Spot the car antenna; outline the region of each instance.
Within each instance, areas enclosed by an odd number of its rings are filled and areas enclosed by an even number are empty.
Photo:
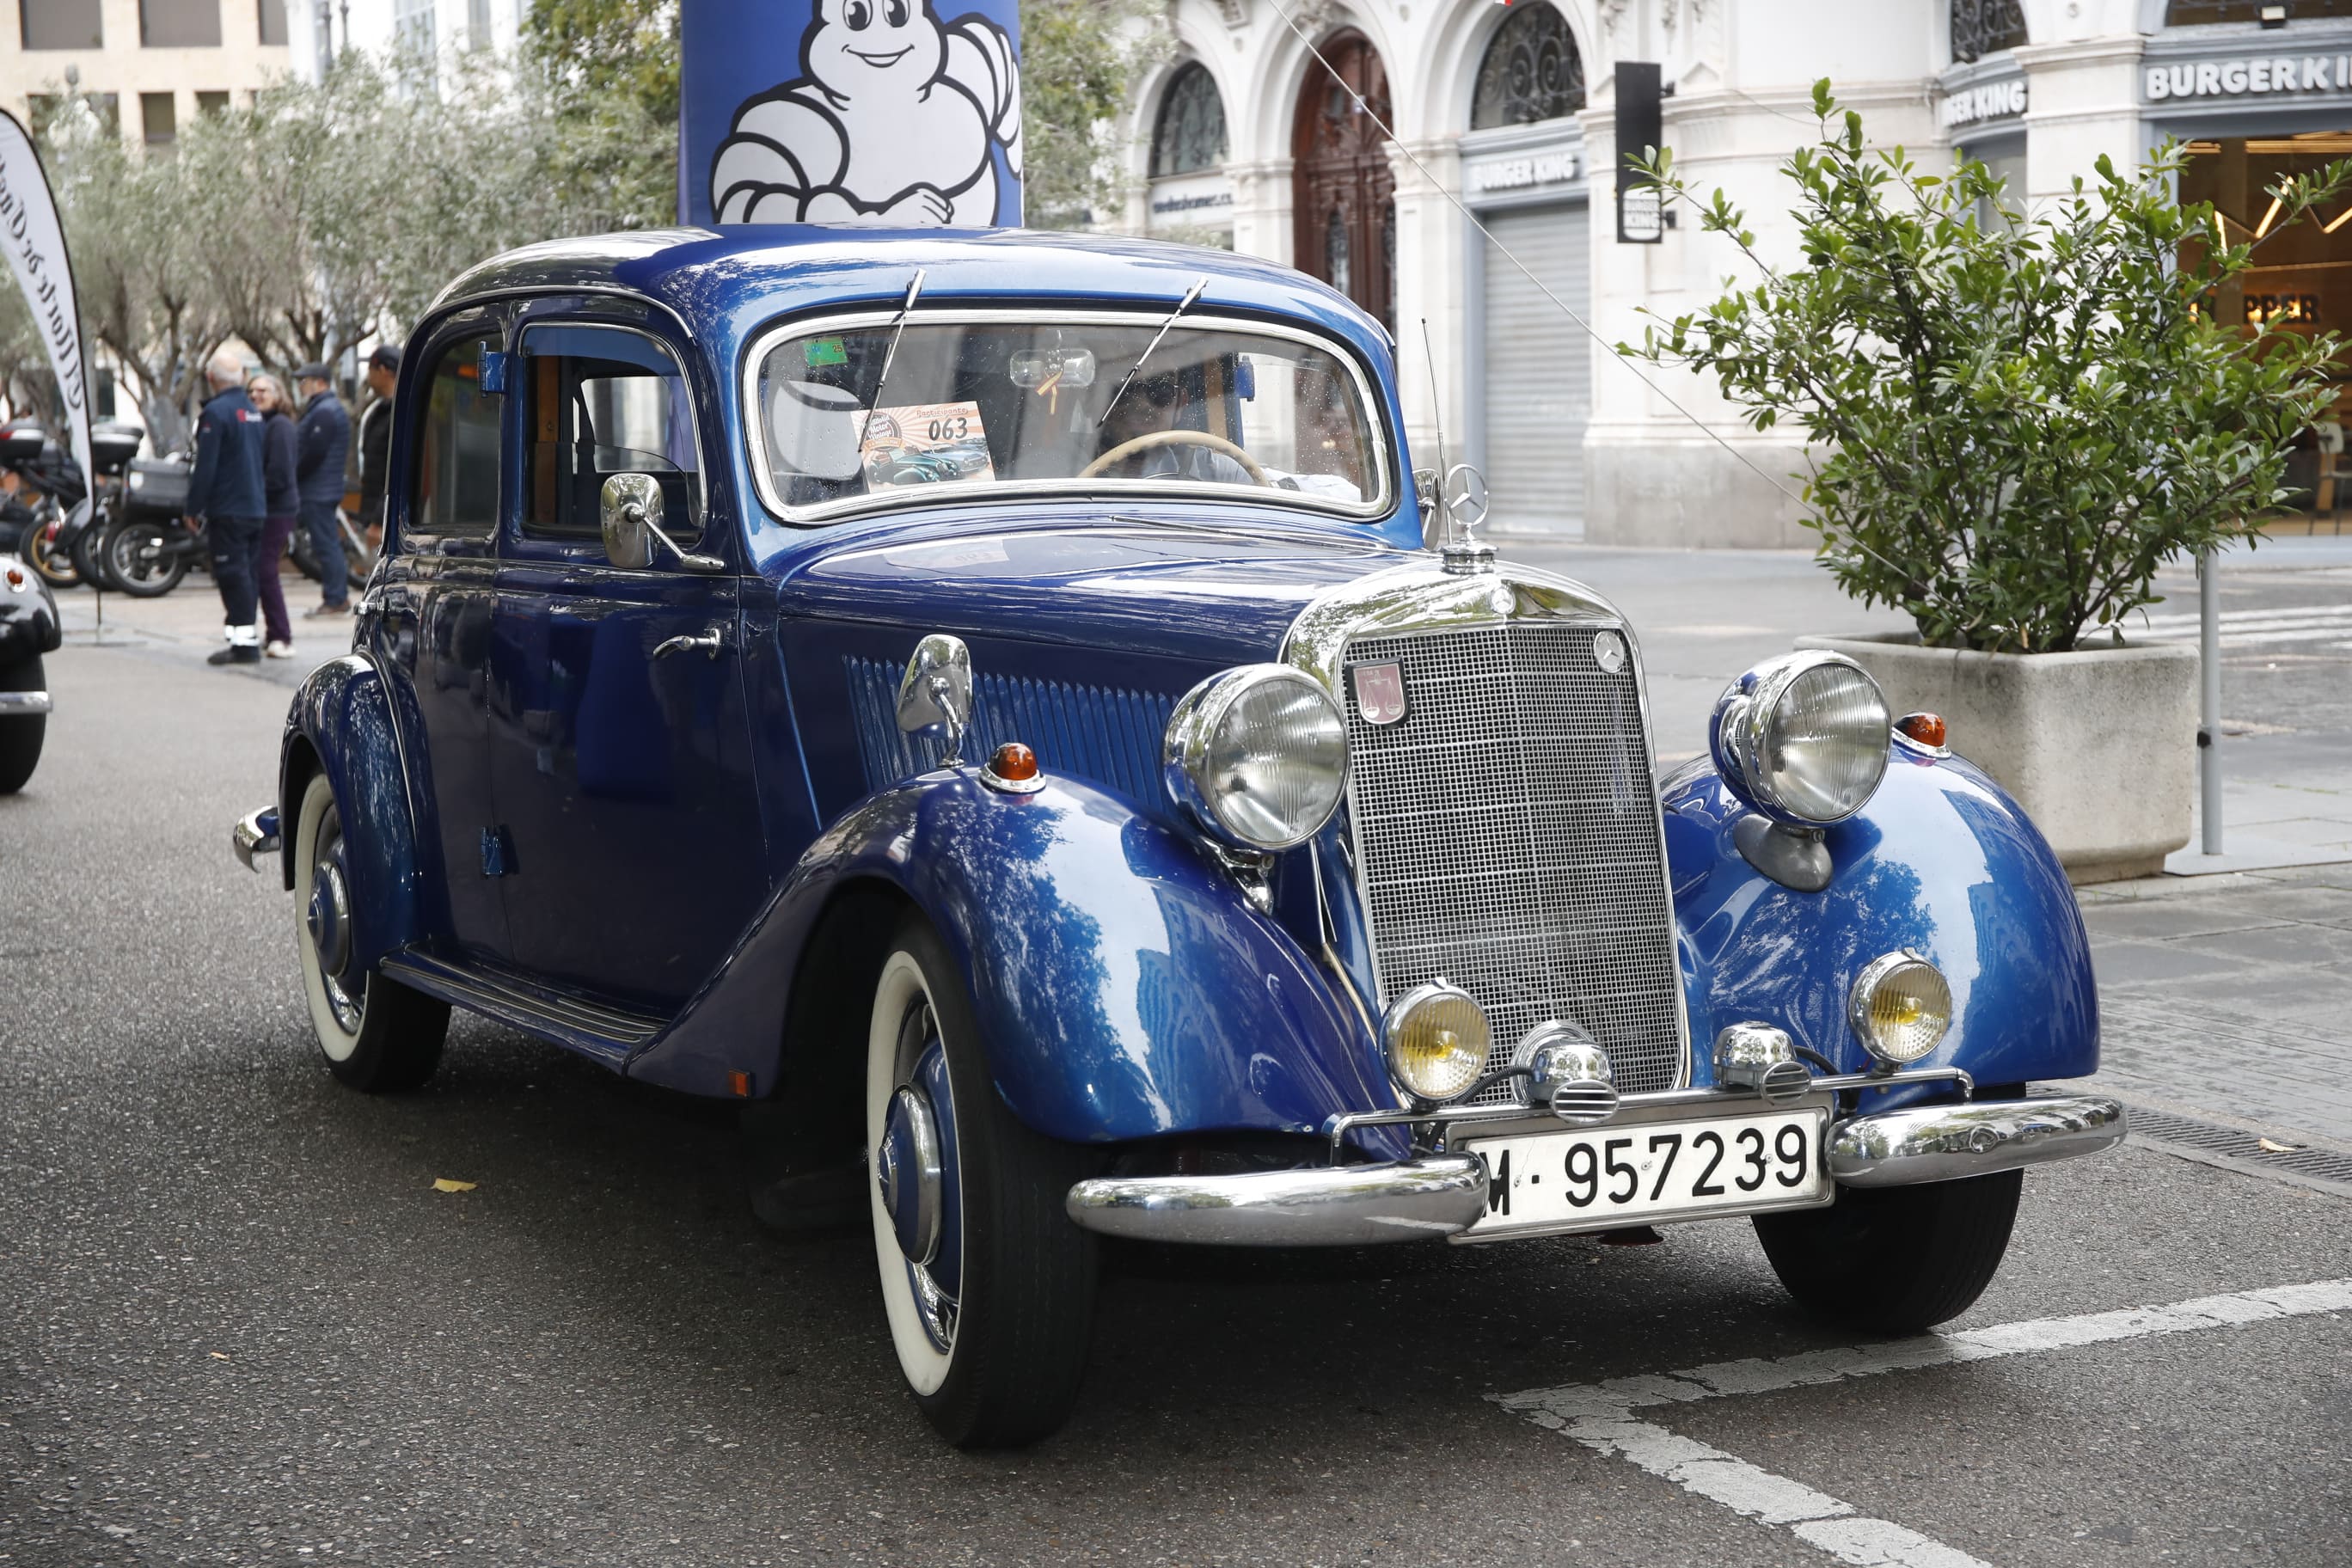
[[[894,320],[892,334],[868,409],[868,422],[881,407],[881,395],[891,371],[908,318],[922,289],[926,277],[926,269],[919,268],[915,272],[901,306]]]
[[[1208,274],[1199,277],[1162,322],[1158,332],[1119,384],[1097,421],[1097,430],[1106,422],[1132,382],[1179,318],[1204,291],[1211,280]]]

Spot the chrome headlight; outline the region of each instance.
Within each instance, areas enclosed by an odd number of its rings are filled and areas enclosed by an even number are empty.
[[[1951,1022],[1952,999],[1948,984],[1937,967],[1913,952],[1896,951],[1875,959],[1856,977],[1849,995],[1849,1024],[1871,1057],[1888,1066],[1904,1066],[1926,1057],[1942,1042]]]
[[[1224,672],[1195,687],[1175,707],[1164,736],[1164,777],[1171,797],[1213,836],[1238,848],[1276,850],[1300,844],[1328,822],[1340,801],[1346,779],[1347,746],[1344,721],[1337,704],[1318,681],[1288,665],[1253,665]]]
[[[1835,823],[1862,809],[1877,788],[1887,764],[1891,732],[1887,705],[1875,681],[1854,662],[1836,653],[1809,650],[1759,664],[1727,690],[1717,705],[1711,728],[1711,747],[1717,766],[1733,791],[1760,814],[1784,822],[1812,826]]]

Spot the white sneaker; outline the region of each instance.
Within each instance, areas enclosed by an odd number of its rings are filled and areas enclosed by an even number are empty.
[[[290,658],[294,653],[294,647],[289,641],[271,640],[266,646],[264,650],[267,657],[273,658]]]

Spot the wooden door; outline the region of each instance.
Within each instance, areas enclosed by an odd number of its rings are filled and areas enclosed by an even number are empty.
[[[1320,48],[1331,69],[1309,60],[1294,126],[1295,261],[1298,268],[1336,287],[1394,331],[1395,205],[1386,137],[1373,120],[1393,124],[1384,66],[1368,37],[1349,28],[1333,35]],[[1372,111],[1369,115],[1357,104],[1358,94]]]

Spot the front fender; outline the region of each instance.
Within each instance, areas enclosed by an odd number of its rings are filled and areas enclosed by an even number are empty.
[[[1939,966],[1953,991],[1954,1022],[1945,1040],[1920,1066],[1958,1065],[1985,1085],[2089,1076],[2098,1066],[2098,1012],[2087,937],[2065,872],[2042,835],[1997,784],[1962,758],[1937,759],[1895,746],[1883,784],[1863,813],[1826,830],[1834,879],[1822,893],[1796,892],[1761,876],[1740,855],[1730,829],[1744,810],[1710,765],[1696,763],[1666,782],[1664,823],[1692,1029],[1695,1082],[1711,1082],[1711,1041],[1721,1026],[1744,1019],[1771,1023],[1849,1072],[1866,1069],[1870,1061],[1846,1022],[1847,988],[1870,960],[1900,947],[1916,950]]]
[[[299,689],[289,710],[282,748],[279,788],[285,885],[293,888],[296,832],[311,757],[329,779],[344,820],[356,962],[364,968],[421,938],[425,932],[424,884],[402,752],[382,675],[366,657],[354,652],[330,661],[312,671]]]
[[[1331,1112],[1387,1101],[1366,1078],[1371,1047],[1309,956],[1181,837],[1117,796],[1077,779],[1057,778],[1027,797],[989,790],[966,771],[922,774],[865,802],[816,839],[727,966],[751,972],[716,982],[671,1034],[630,1068],[634,1075],[687,1089],[723,1079],[722,1065],[754,1067],[757,1018],[778,1019],[814,926],[833,896],[854,884],[887,883],[932,921],[962,967],[997,1087],[1013,1112],[1036,1131],[1067,1142],[1112,1142],[1169,1133],[1253,1130],[1313,1132]],[[837,1046],[863,1051],[863,1036]]]

